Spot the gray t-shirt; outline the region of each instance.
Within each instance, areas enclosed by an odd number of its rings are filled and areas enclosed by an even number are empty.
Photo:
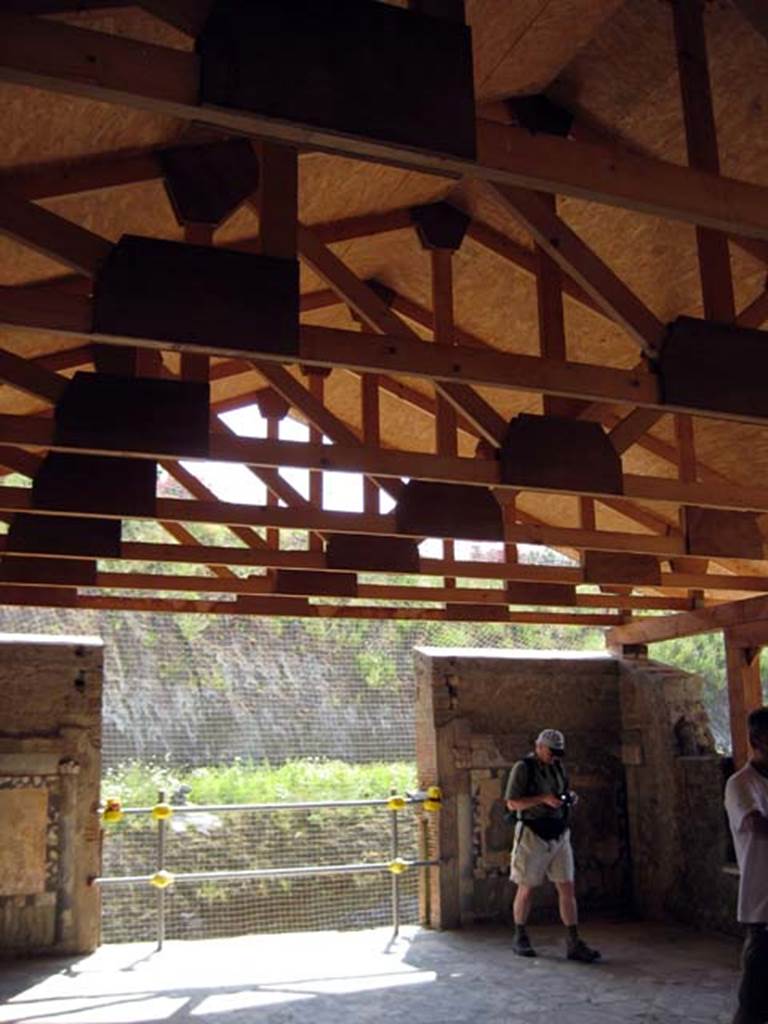
[[[534,756],[517,762],[510,771],[505,792],[505,800],[516,800],[540,794],[550,794],[560,797],[567,789],[564,769],[557,763],[545,764]],[[528,821],[545,818],[563,821],[568,811],[565,806],[557,809],[551,808],[544,804],[538,804],[522,812],[522,819]]]

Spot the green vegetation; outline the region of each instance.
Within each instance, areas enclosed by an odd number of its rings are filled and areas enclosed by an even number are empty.
[[[165,791],[169,798],[183,786],[190,787],[187,798],[192,803],[209,804],[262,803],[385,798],[393,788],[400,793],[415,787],[415,766],[409,762],[353,764],[338,760],[302,759],[288,761],[278,767],[238,760],[231,764],[184,770],[168,764],[132,762],[107,771],[101,789],[104,798],[119,797],[124,806],[150,806],[156,802],[158,791]]]

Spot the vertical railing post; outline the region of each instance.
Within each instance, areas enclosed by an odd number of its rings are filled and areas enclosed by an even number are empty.
[[[162,950],[165,936],[165,914],[166,908],[165,899],[166,893],[164,887],[158,887],[157,892],[157,951]],[[165,864],[167,828],[166,818],[158,817],[157,822],[158,829],[157,833],[156,868],[157,872],[164,870]],[[164,790],[159,790],[157,804],[164,804],[166,800],[166,794]]]
[[[395,870],[392,874],[391,889],[393,931],[392,940],[398,938],[400,927],[400,875]],[[399,835],[398,810],[394,809],[390,811],[391,823],[391,861],[396,861],[399,856]],[[393,796],[395,791],[391,790]]]
[[[419,870],[420,891],[419,910],[419,922],[422,927],[431,927],[430,891],[431,881],[429,872],[430,868],[423,865]],[[425,862],[429,860],[429,824],[426,813],[422,810],[418,818],[418,855],[420,860]]]

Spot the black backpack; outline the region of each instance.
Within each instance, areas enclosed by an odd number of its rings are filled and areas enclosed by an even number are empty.
[[[526,784],[522,796],[525,797],[534,795],[534,766],[536,759],[535,754],[528,754],[522,760],[527,769],[527,775]],[[513,811],[506,809],[506,799],[504,799],[504,822],[511,825],[523,820],[521,812]],[[563,793],[568,793],[570,789],[568,777],[561,763],[556,761],[557,768],[562,778]],[[564,825],[568,821],[570,806],[567,802],[564,807],[565,813],[563,819]],[[509,779],[510,770],[504,789],[505,795]]]

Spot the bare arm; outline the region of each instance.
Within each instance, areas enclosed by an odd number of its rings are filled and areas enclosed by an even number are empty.
[[[526,797],[515,800],[506,800],[507,809],[511,811],[523,811],[541,804],[545,804],[551,808],[556,809],[561,808],[561,802],[559,798],[551,794],[540,794],[532,796]]]

